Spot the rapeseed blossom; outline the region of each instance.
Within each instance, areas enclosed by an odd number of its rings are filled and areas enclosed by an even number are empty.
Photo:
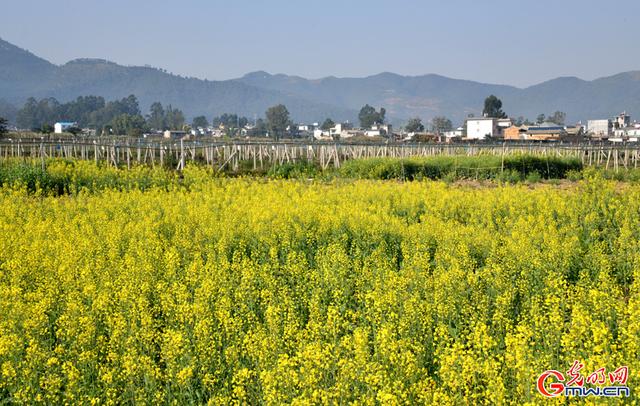
[[[131,185],[92,193],[79,189],[59,197],[30,193],[18,187],[4,187],[0,198],[0,398],[18,403],[83,404],[160,403],[261,404],[534,404],[542,401],[534,381],[543,370],[565,368],[578,358],[588,369],[629,365],[633,402],[640,379],[640,186],[589,179],[568,188],[513,186],[473,188],[435,182],[335,181],[325,182],[213,178],[207,170],[188,166],[182,180],[158,178],[144,184],[133,171]],[[81,164],[66,175],[86,183],[101,172]],[[67,166],[55,166],[52,170],[71,171]]]

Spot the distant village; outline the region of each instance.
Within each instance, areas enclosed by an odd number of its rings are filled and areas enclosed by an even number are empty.
[[[586,125],[561,125],[551,122],[545,122],[533,125],[516,125],[512,118],[501,119],[489,117],[471,117],[465,120],[464,125],[448,131],[439,132],[408,132],[404,128],[395,132],[391,124],[375,124],[368,128],[359,128],[348,122],[336,124],[329,129],[321,129],[319,123],[297,124],[297,133],[300,138],[312,138],[318,141],[334,141],[347,139],[378,138],[389,138],[397,141],[412,142],[457,142],[498,140],[511,141],[549,141],[580,142],[590,140],[616,142],[638,142],[640,135],[640,123],[631,121],[631,116],[624,112],[612,118],[589,120]],[[166,138],[180,138],[188,135],[222,137],[225,133],[224,128],[209,128],[192,129],[188,132],[180,131],[165,131],[162,135]],[[241,136],[247,136],[254,127],[248,124],[241,129]]]
[[[499,140],[504,141],[560,141],[564,142],[605,141],[616,143],[629,142],[637,142],[640,138],[640,122],[631,121],[631,116],[624,111],[613,118],[588,120],[586,125],[579,123],[575,125],[561,125],[551,122],[544,122],[530,125],[518,124],[512,118],[472,117],[467,118],[461,127],[441,132],[435,131],[410,132],[403,128],[395,131],[391,124],[375,124],[367,128],[359,128],[348,122],[335,124],[329,128],[322,129],[319,123],[303,124],[295,125],[296,138],[306,138],[321,141],[333,141],[353,139],[389,139],[402,142],[458,142]],[[221,138],[228,134],[224,125],[178,130],[169,130],[143,134],[145,137],[158,136],[170,139],[205,137]],[[77,126],[76,122],[59,122],[54,124],[54,134],[64,134],[69,129]],[[256,126],[249,123],[240,128],[240,137],[249,137]],[[292,128],[288,127],[286,131],[291,132]]]
[[[203,137],[222,138],[241,138],[302,139],[320,141],[388,141],[414,143],[419,142],[448,143],[462,142],[529,141],[574,143],[588,141],[599,141],[615,143],[637,142],[640,137],[640,123],[631,120],[631,116],[625,112],[610,118],[590,119],[586,124],[564,125],[565,114],[558,111],[548,118],[541,114],[534,124],[527,120],[510,118],[501,110],[502,102],[493,95],[486,99],[482,117],[476,117],[471,115],[456,129],[446,117],[433,118],[428,129],[419,118],[410,119],[405,125],[396,130],[392,125],[385,122],[385,108],[376,109],[366,104],[359,114],[360,127],[349,122],[335,123],[328,118],[322,123],[292,123],[285,105],[274,106],[267,111],[267,120],[257,119],[252,123],[246,118],[227,114],[214,118],[212,126],[203,116],[196,117],[191,125],[179,124],[170,129],[155,130],[148,125],[146,130],[136,130],[143,138],[194,139]],[[76,121],[55,122],[53,129],[54,134],[68,133],[90,135],[96,135],[95,130],[81,129]],[[113,136],[122,132],[112,132],[113,126],[105,126]],[[145,118],[139,117],[140,122],[145,123]]]
[[[580,142],[590,140],[616,142],[638,142],[640,135],[640,123],[632,122],[629,114],[624,112],[610,119],[597,119],[589,120],[586,125],[579,123],[575,125],[559,125],[553,122],[544,122],[532,125],[516,124],[512,118],[470,117],[466,119],[463,125],[455,129],[440,132],[409,132],[403,129],[395,133],[390,125],[375,125],[368,129],[354,128],[348,124],[338,124],[327,130],[319,129],[317,123],[310,125],[300,125],[298,130],[312,133],[315,140],[325,140],[348,139],[354,137],[372,137],[387,136],[396,140],[408,142],[415,141],[448,142],[486,141],[493,140],[516,141],[549,141]]]

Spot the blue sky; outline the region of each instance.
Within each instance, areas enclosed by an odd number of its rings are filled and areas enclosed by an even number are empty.
[[[126,65],[153,65],[181,75],[218,80],[233,78],[257,70],[316,78],[327,76],[364,76],[386,71],[410,75],[435,73],[451,77],[485,82],[527,86],[560,76],[574,76],[591,79],[630,70],[640,70],[640,55],[636,44],[640,34],[640,1],[513,0],[383,1],[350,1],[346,0],[302,1],[285,0],[253,1],[156,0],[152,1],[118,0],[10,0],[3,4],[0,37],[58,64],[80,57],[104,58]]]

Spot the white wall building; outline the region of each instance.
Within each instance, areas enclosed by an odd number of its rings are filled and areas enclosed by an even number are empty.
[[[599,137],[608,137],[612,135],[612,130],[613,126],[611,120],[607,119],[602,119],[600,120],[589,120],[587,124],[587,129],[588,133],[592,136]]]
[[[76,127],[78,123],[72,122],[58,122],[54,124],[54,133],[59,134],[61,134],[71,127]]]
[[[169,139],[174,138],[172,139],[177,139],[185,137],[188,133],[185,131],[165,130],[163,134],[163,137]]]
[[[620,114],[613,119],[613,126],[616,128],[623,128],[630,127],[631,125],[631,117],[625,111]]]
[[[443,133],[444,137],[448,139],[455,138],[461,138],[463,135],[463,127],[459,127],[459,128],[450,131],[446,131]]]
[[[467,119],[467,138],[472,139],[483,140],[488,137],[495,137],[498,135],[499,131],[497,123],[497,119],[493,118],[485,117],[476,117]]]

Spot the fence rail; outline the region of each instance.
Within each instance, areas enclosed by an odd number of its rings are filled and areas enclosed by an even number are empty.
[[[401,158],[462,155],[466,156],[528,154],[539,156],[579,157],[585,166],[601,166],[608,169],[637,168],[640,160],[640,145],[574,144],[415,144],[366,144],[287,142],[213,142],[191,141],[163,142],[80,140],[60,140],[18,139],[14,140],[0,140],[0,159],[14,158],[33,159],[62,158],[90,160],[97,162],[105,162],[109,165],[130,167],[135,164],[162,165],[174,165],[179,171],[190,161],[202,163],[221,170],[225,168],[237,170],[241,162],[247,162],[255,169],[263,169],[276,164],[304,161],[318,162],[322,168],[339,167],[345,160],[378,157]]]

